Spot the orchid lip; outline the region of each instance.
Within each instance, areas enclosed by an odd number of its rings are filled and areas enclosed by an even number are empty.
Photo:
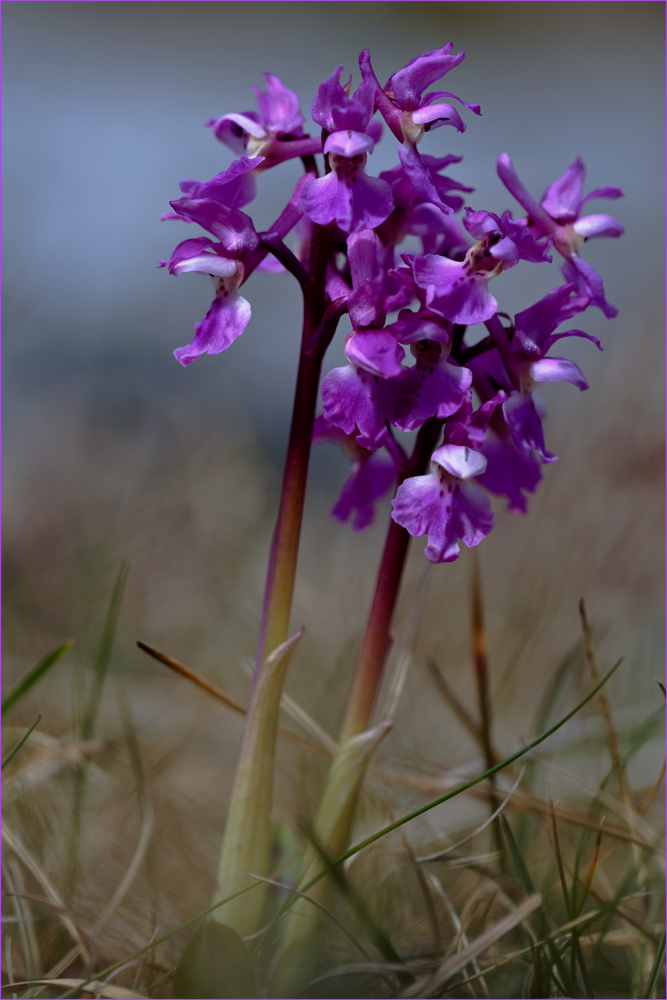
[[[473,450],[466,446],[447,444],[437,449],[431,456],[431,461],[452,475],[460,479],[469,479],[482,473],[486,470],[487,458],[479,452]]]

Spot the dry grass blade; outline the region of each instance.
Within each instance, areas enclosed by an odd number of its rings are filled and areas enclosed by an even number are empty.
[[[647,810],[661,786],[665,777],[667,758],[663,763],[659,774],[655,782],[649,789],[637,808],[638,815],[643,815]]]
[[[588,817],[575,807],[556,802],[553,807],[558,820],[562,820],[572,825],[591,830],[597,833],[601,832],[601,825]],[[639,832],[626,830],[615,824],[604,822],[604,832],[606,836],[651,850],[656,850],[659,845],[655,842],[641,836]],[[549,811],[549,804],[535,797],[520,793],[512,797],[511,807],[516,810],[532,812],[548,815]]]
[[[616,772],[621,797],[623,802],[631,815],[634,810],[634,805],[628,783],[624,764],[620,750],[619,740],[614,723],[611,708],[607,691],[603,686],[598,693],[598,700],[604,724],[606,737],[610,758]],[[579,603],[579,611],[584,641],[586,657],[593,682],[597,684],[600,678],[600,673],[585,609],[583,597]]]
[[[129,866],[123,878],[119,884],[114,894],[95,924],[91,936],[96,936],[103,926],[110,918],[130,888],[134,880],[146,853],[152,835],[154,823],[154,817],[152,809],[148,803],[144,806],[144,818],[138,844]]]
[[[68,742],[52,739],[44,740],[45,735],[38,732],[32,732],[32,737],[29,742],[31,746],[41,736],[39,752],[35,754],[3,783],[3,801],[6,803],[14,801],[19,792],[23,793],[47,781],[68,765],[79,765],[94,754],[104,751],[109,745],[108,741],[102,740],[79,741]]]
[[[471,976],[464,980],[459,982],[443,992],[443,996],[452,990],[459,989],[476,981],[483,975],[487,975],[513,962],[529,956],[536,950],[563,936],[580,925],[591,922],[591,915],[587,914],[568,922],[563,926],[556,929],[542,938],[533,942],[527,947],[507,953],[492,964],[487,966],[482,972]],[[593,943],[593,937],[596,943],[601,935],[591,935],[589,943]]]
[[[239,714],[245,715],[248,710],[229,696],[221,689],[176,660],[152,646],[142,641],[137,641],[136,646],[156,660],[187,679]]]
[[[442,988],[450,978],[460,972],[475,959],[483,955],[489,948],[508,934],[541,906],[542,898],[538,892],[529,897],[513,911],[477,938],[459,953],[447,959],[429,976],[424,977],[413,986],[403,992],[401,996],[406,998],[427,996]]]
[[[593,879],[599,858],[602,834],[601,829],[597,835],[595,847],[593,855],[583,889],[583,893],[578,905],[576,915],[580,914],[584,906],[591,889]]]
[[[431,885],[435,892],[444,902],[451,920],[456,932],[455,936],[446,953],[447,956],[461,944],[463,945],[463,950],[469,946],[469,941],[462,921],[459,917],[449,897],[438,878],[432,873],[428,873],[428,878]],[[480,975],[480,982],[485,996],[491,996],[482,972]],[[481,973],[476,959],[472,959],[471,963],[476,973]]]
[[[173,658],[142,641],[137,641],[137,646],[156,660],[184,677],[235,712],[244,716],[248,713],[245,708],[228,695],[221,689]],[[336,751],[338,745],[324,731],[317,727],[318,731],[317,735],[325,745],[322,746],[315,744],[283,729],[278,730],[278,736],[296,745],[328,757],[332,757]],[[299,709],[302,715],[311,720],[313,727],[317,725],[303,710]],[[304,724],[302,719],[295,720]]]
[[[290,696],[283,692],[281,699],[281,706],[286,713],[303,727],[304,729],[312,734],[333,757],[338,752],[338,743],[296,702]]]
[[[37,979],[29,981],[10,983],[2,986],[2,990],[25,988],[31,986],[44,986],[74,988],[108,1000],[148,1000],[142,995],[133,991],[97,981],[88,982],[80,979]]]
[[[494,820],[498,818],[510,801],[518,786],[522,779],[525,770],[524,766],[514,784],[502,802],[494,812],[478,827],[474,831],[458,842],[436,853],[416,858],[417,863],[422,863],[437,860],[467,843],[488,827]]]
[[[425,906],[432,934],[434,955],[442,952],[442,942],[436,908],[434,904],[428,879],[423,871],[420,863],[417,859],[412,848],[403,831],[400,831],[400,837],[411,867],[417,879]]]
[[[41,964],[39,956],[39,948],[36,937],[34,924],[30,910],[26,903],[26,898],[20,870],[18,864],[3,853],[2,860],[2,868],[8,885],[11,886],[14,906],[25,962],[24,967],[26,976],[33,977],[41,973]]]
[[[135,733],[127,705],[123,697],[120,697],[120,709],[135,776],[135,783],[142,820],[142,827],[138,843],[131,861],[126,872],[111,899],[97,920],[92,931],[92,937],[96,936],[102,927],[110,918],[128,891],[134,880],[148,848],[154,827],[154,815],[150,802],[146,799],[143,788],[144,784],[143,775]]]
[[[461,701],[445,679],[436,662],[431,657],[428,661],[428,669],[438,689],[456,715],[478,744],[483,745],[483,737],[479,725]]]
[[[90,960],[90,955],[78,929],[63,901],[47,874],[15,835],[8,828],[4,823],[1,831],[2,839],[8,848],[13,851],[40,884],[48,897],[57,907],[63,924],[77,946],[80,953],[86,961]]]

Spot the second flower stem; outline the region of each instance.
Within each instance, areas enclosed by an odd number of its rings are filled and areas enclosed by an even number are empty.
[[[293,409],[278,516],[273,536],[265,592],[262,620],[253,683],[255,683],[262,664],[268,655],[288,638],[290,616],[294,587],[314,419],[322,360],[322,351],[308,351],[313,333],[321,322],[324,314],[324,280],[328,250],[329,234],[325,228],[315,225],[311,248],[310,273],[313,282],[304,289],[304,316],[300,354]]]
[[[390,520],[373,599],[364,636],[355,667],[351,692],[339,741],[343,743],[367,729],[375,703],[390,646],[390,629],[410,542],[410,536],[407,530],[394,521]],[[443,421],[437,418],[429,418],[419,430],[413,452],[405,468],[399,476],[399,483],[409,477],[424,474],[440,433]]]

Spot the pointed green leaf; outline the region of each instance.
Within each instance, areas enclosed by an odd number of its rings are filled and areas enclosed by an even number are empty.
[[[2,761],[1,768],[4,769],[5,765],[9,763],[27,740],[41,719],[41,714],[32,725],[13,747]]]
[[[228,813],[215,896],[232,896],[253,882],[247,873],[268,876],[270,852],[275,747],[282,689],[290,659],[303,634],[303,628],[272,652],[263,664],[248,713]],[[266,892],[266,884],[261,885],[216,911],[212,919],[232,927],[243,937],[256,931]]]
[[[57,647],[40,661],[9,693],[2,701],[1,710],[2,717],[15,708],[27,695],[30,691],[68,650],[73,644],[73,640],[68,640]]]

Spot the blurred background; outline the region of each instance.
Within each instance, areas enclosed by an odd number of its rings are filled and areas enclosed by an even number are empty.
[[[208,118],[256,107],[250,88],[269,70],[299,94],[306,117],[320,82],[341,62],[359,84],[358,53],[368,46],[381,82],[415,55],[451,40],[467,57],[442,85],[483,107],[481,119],[463,109],[466,134],[443,128],[424,138],[422,152],[465,156],[446,172],[476,189],[467,201],[474,209],[521,212],[496,177],[496,155],[507,150],[527,187],[537,196],[581,154],[588,168],[586,190],[620,184],[626,198],[590,206],[616,215],[627,229],[622,239],[587,243],[584,256],[599,270],[620,316],[610,322],[592,308],[580,324],[603,340],[604,354],[582,340],[563,351],[583,366],[592,388],[583,394],[565,383],[547,387],[547,444],[561,459],[547,468],[527,518],[510,515],[495,500],[496,528],[479,550],[486,608],[493,701],[499,745],[508,748],[532,730],[537,706],[555,671],[568,656],[583,665],[577,603],[584,596],[603,668],[627,656],[611,687],[621,726],[630,727],[659,707],[663,649],[664,6],[653,2],[514,3],[19,2],[3,4],[4,549],[5,669],[10,682],[61,640],[75,638],[74,649],[23,709],[26,724],[42,711],[41,729],[61,737],[71,726],[71,670],[86,673],[96,648],[113,582],[123,558],[131,564],[109,683],[125,690],[147,763],[169,794],[202,818],[187,862],[196,873],[181,902],[205,898],[240,733],[240,721],[136,650],[137,638],[153,644],[246,701],[249,688],[242,661],[254,654],[266,564],[286,441],[300,327],[300,295],[290,276],[255,274],[245,286],[253,320],[229,352],[180,368],[170,352],[188,341],[211,301],[210,283],[196,274],[175,279],[156,267],[187,234],[179,223],[159,221],[183,178],[209,179],[234,158],[202,125]],[[346,459],[324,444],[313,455],[293,623],[307,628],[286,689],[334,735],[371,594],[389,509],[387,500],[372,528],[359,537],[327,516],[347,472]],[[469,629],[469,552],[453,564],[428,568],[418,539],[413,545],[397,619],[389,674],[408,656],[411,667],[384,758],[429,775],[472,760],[479,751],[432,688],[425,664],[433,657],[467,704],[473,705]],[[493,283],[502,310],[519,312],[562,281],[556,260],[552,265],[521,265]],[[287,810],[309,812],[321,765],[284,750],[279,795]],[[292,160],[260,177],[258,200],[249,209],[259,230],[277,216],[297,180],[301,164]],[[633,761],[635,785],[650,785],[659,767],[655,739]],[[386,131],[367,168],[375,175],[396,163],[395,142]],[[110,694],[101,725],[108,736],[118,729],[116,701]],[[343,323],[324,366],[342,364]],[[607,768],[591,754],[583,771]],[[588,677],[581,671],[573,686],[584,691]]]

